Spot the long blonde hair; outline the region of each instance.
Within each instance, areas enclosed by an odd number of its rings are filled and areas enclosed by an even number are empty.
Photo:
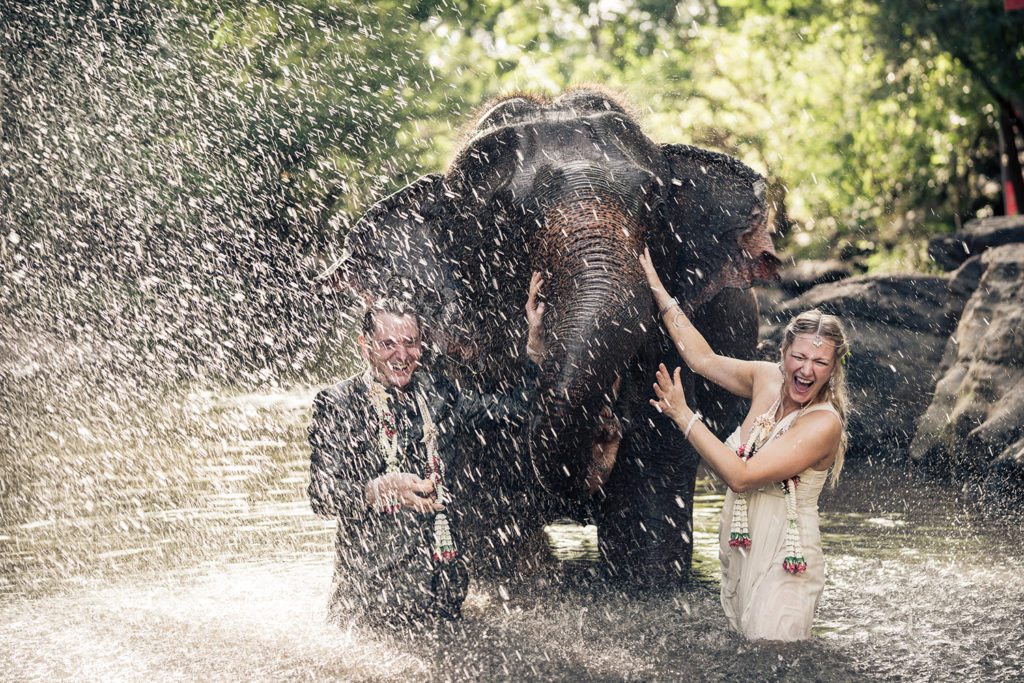
[[[837,484],[844,462],[844,458],[848,442],[847,426],[849,413],[849,402],[846,378],[846,360],[850,352],[848,339],[844,326],[837,317],[823,312],[816,308],[805,311],[794,317],[785,328],[784,336],[780,350],[783,358],[797,335],[818,335],[834,344],[835,352],[832,372],[828,382],[823,390],[829,403],[835,408],[841,419],[842,425],[842,432],[831,469],[830,481],[833,486]]]

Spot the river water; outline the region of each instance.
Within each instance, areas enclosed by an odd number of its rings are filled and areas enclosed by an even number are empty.
[[[131,415],[84,411],[76,420],[39,418],[38,427],[4,464],[0,527],[0,669],[5,680],[309,680],[504,680],[516,678],[611,680],[1007,680],[1019,678],[1024,654],[1024,590],[1020,528],[970,513],[955,489],[893,464],[850,462],[839,489],[822,494],[822,522],[828,578],[813,641],[786,645],[748,643],[727,629],[717,598],[716,529],[722,494],[708,479],[698,483],[695,579],[685,590],[624,593],[603,584],[533,585],[511,593],[488,581],[475,582],[458,632],[396,640],[324,623],[332,568],[332,524],[313,516],[305,499],[307,457],[304,436],[312,392],[299,391],[225,397],[204,392],[166,401]],[[570,541],[584,540],[592,529],[554,530]]]

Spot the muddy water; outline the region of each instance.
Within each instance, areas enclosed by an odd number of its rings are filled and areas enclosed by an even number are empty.
[[[88,680],[481,679],[538,678],[612,680],[997,680],[1017,677],[1024,651],[1021,531],[967,514],[954,489],[893,466],[853,462],[839,488],[822,500],[828,579],[813,642],[786,645],[750,644],[727,630],[717,600],[716,529],[722,494],[707,480],[698,487],[695,581],[684,590],[625,594],[603,585],[533,586],[508,594],[489,582],[475,583],[459,631],[399,640],[324,624],[331,569],[332,526],[310,514],[305,498],[306,458],[304,435],[310,392],[223,398],[207,393],[165,403],[139,419],[93,417],[39,432],[5,464],[0,523],[0,670],[8,681],[83,678]],[[586,550],[590,529],[561,530],[564,538]]]

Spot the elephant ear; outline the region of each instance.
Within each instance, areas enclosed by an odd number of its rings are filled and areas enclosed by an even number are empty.
[[[676,252],[675,263],[669,265],[689,311],[698,309],[727,287],[747,289],[757,280],[766,280],[775,276],[779,260],[775,253],[768,227],[765,200],[765,181],[759,174],[732,157],[686,145],[663,145],[662,149],[671,173],[665,210],[672,241],[682,245]]]
[[[443,351],[465,354],[472,345],[473,333],[461,319],[461,288],[451,261],[445,257],[445,239],[442,232],[452,211],[448,191],[441,175],[426,175],[374,204],[357,222],[346,237],[344,255],[322,275],[334,289],[351,292],[364,306],[370,306],[382,296],[411,300],[430,330],[433,343]]]

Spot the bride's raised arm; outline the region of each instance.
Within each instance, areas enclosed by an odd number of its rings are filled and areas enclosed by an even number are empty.
[[[691,370],[738,396],[745,398],[751,398],[757,375],[772,371],[772,364],[756,361],[746,361],[716,354],[701,334],[684,313],[676,300],[669,295],[653,265],[649,250],[645,248],[640,260],[659,311],[659,316],[683,360]]]

